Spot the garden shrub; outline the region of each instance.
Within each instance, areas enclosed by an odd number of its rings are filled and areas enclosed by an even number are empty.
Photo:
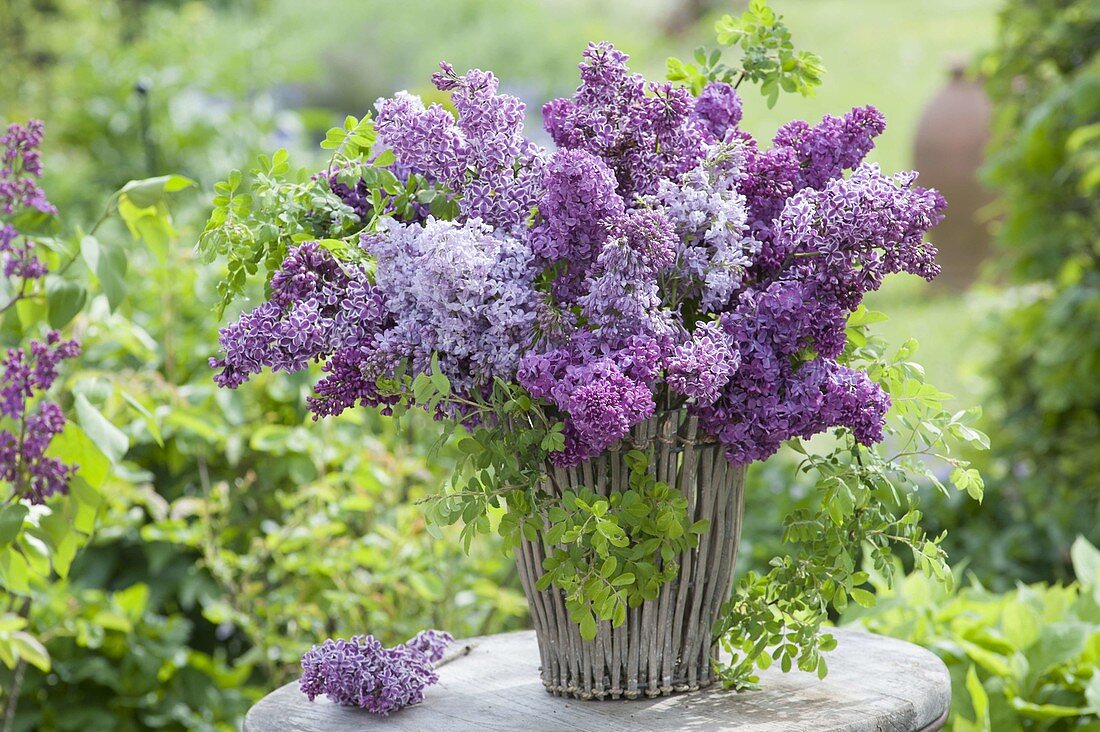
[[[29,627],[56,662],[50,673],[25,667],[15,729],[234,729],[248,703],[289,678],[302,651],[328,634],[374,633],[391,642],[408,630],[434,624],[465,635],[515,628],[526,610],[510,560],[488,546],[466,560],[454,535],[430,536],[413,504],[442,475],[448,456],[430,459],[415,423],[407,432],[342,421],[299,440],[306,417],[304,379],[267,379],[239,395],[218,394],[206,362],[217,339],[216,284],[223,273],[200,263],[191,252],[197,226],[208,216],[207,202],[196,195],[174,195],[174,225],[133,231],[152,237],[136,246],[124,225],[106,220],[97,234],[102,268],[89,272],[82,257],[68,274],[88,289],[72,327],[84,341],[81,362],[65,373],[64,390],[84,394],[125,434],[129,450],[100,487],[104,500],[91,542],[64,577],[52,575],[49,598],[31,609]],[[266,40],[259,30],[242,44],[226,41],[232,19],[214,3],[151,3],[118,24],[126,3],[28,3],[19,17],[0,19],[4,47],[20,33],[19,73],[0,77],[0,105],[6,114],[38,108],[48,116],[45,187],[74,221],[92,222],[112,189],[151,166],[180,168],[200,178],[231,160],[245,163],[281,119],[296,131],[295,114],[274,111],[267,91],[287,69],[269,62],[274,44],[250,56]],[[110,611],[142,586],[142,610],[100,638],[81,636],[92,622],[109,622]],[[152,162],[142,141],[142,111],[133,84],[151,75],[148,127],[157,154]],[[160,668],[163,690],[144,694],[136,684],[157,679]],[[14,677],[0,665],[0,705]],[[66,245],[80,247],[79,229],[65,230]],[[1,617],[8,611],[7,589],[0,580]],[[15,632],[1,626],[0,647]],[[13,331],[6,316],[0,341]],[[209,44],[196,52],[196,37]]]
[[[878,604],[874,609],[852,607],[842,620],[857,623],[872,631],[909,640],[932,650],[944,660],[951,674],[953,694],[949,729],[965,732],[972,730],[1059,730],[1100,728],[1100,552],[1081,537],[1072,545],[1072,564],[1079,581],[1067,585],[1023,584],[1003,595],[992,592],[973,579],[965,589],[951,590],[919,574],[910,575],[890,590],[872,570],[872,579],[877,588]]]
[[[954,557],[972,557],[972,568],[987,582],[1004,589],[1015,577],[1028,581],[1069,577],[1069,546],[1079,533],[1100,544],[1100,357],[1100,113],[1100,4],[1089,0],[1010,0],[1002,12],[997,46],[982,63],[996,110],[994,135],[986,175],[1000,194],[998,248],[993,274],[1009,285],[1001,310],[987,327],[996,346],[985,370],[990,382],[986,424],[997,460],[983,471],[990,484],[989,500],[978,511],[959,501],[931,510],[929,515],[950,532],[949,549]]]
[[[190,648],[191,622],[179,614],[162,615],[151,606],[150,587],[136,583],[125,590],[112,593],[61,585],[47,606],[38,609],[37,616],[53,638],[47,642],[53,663],[49,674],[32,670],[25,677],[16,730],[113,730],[117,732],[136,732],[152,729],[184,729],[194,732],[231,732],[260,690],[247,687],[251,667],[228,665],[224,652],[212,655]]]

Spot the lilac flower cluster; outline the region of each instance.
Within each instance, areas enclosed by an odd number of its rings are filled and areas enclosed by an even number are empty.
[[[377,130],[380,140],[393,150],[399,162],[413,170],[423,172],[458,196],[463,216],[505,230],[522,229],[541,193],[545,152],[523,136],[524,104],[513,96],[497,94],[499,80],[491,73],[474,69],[459,77],[449,64],[444,63],[432,79],[438,89],[451,92],[452,102],[459,116],[457,120],[440,105],[434,104],[426,108],[418,97],[403,93],[378,102]]]
[[[303,672],[300,682],[300,689],[311,701],[323,694],[336,704],[359,707],[383,716],[423,700],[425,688],[439,681],[432,664],[442,658],[443,652],[453,638],[445,632],[428,629],[405,643],[388,649],[372,636],[356,636],[348,640],[328,640],[306,652],[301,661]]]
[[[57,403],[40,399],[40,395],[50,389],[56,379],[61,361],[76,357],[81,350],[74,340],[63,340],[57,331],[51,331],[44,340],[31,340],[27,349],[9,348],[1,364],[3,370],[0,374],[0,480],[11,484],[21,497],[40,504],[51,495],[67,492],[74,467],[45,454],[50,443],[65,427],[65,417]],[[1,426],[6,419],[12,427]]]
[[[297,369],[319,358],[326,373],[311,404],[318,415],[334,414],[357,404],[388,406],[396,396],[379,388],[402,369],[411,374],[427,372],[434,356],[465,403],[482,404],[494,379],[518,383],[564,426],[565,450],[550,457],[559,464],[572,465],[605,451],[658,408],[689,408],[726,447],[729,460],[740,464],[767,458],[788,438],[846,426],[863,444],[879,440],[889,398],[868,376],[841,364],[847,317],[888,274],[906,272],[930,279],[936,276],[935,249],[922,238],[941,219],[945,201],[937,193],[915,186],[913,173],[890,177],[862,161],[885,126],[881,114],[869,106],[811,125],[796,120],[783,126],[766,149],[740,128],[742,101],[730,85],[713,82],[695,98],[686,89],[648,82],[628,70],[626,55],[603,42],[584,51],[576,94],[544,105],[543,120],[558,149],[549,155],[523,137],[523,104],[500,91],[494,75],[475,70],[460,76],[447,64],[432,78],[439,89],[451,92],[456,115],[404,93],[378,103],[378,138],[395,153],[396,165],[457,199],[460,214],[453,220],[382,221],[362,242],[373,267],[340,264],[318,247],[295,249],[272,285],[272,299],[223,331],[220,383],[233,387],[263,367]],[[463,419],[463,408],[446,413]]]
[[[44,127],[42,121],[32,120],[25,125],[11,124],[0,138],[0,216],[10,216],[22,210],[31,209],[51,215],[56,214],[56,209],[48,200],[38,182],[42,169],[39,147],[43,139]],[[33,253],[33,244],[20,234],[12,223],[0,220],[0,257],[2,276],[10,278],[36,279],[46,276],[46,265]]]
[[[805,188],[819,188],[827,182],[841,176],[844,170],[856,168],[873,146],[873,140],[885,130],[885,120],[879,111],[868,106],[854,109],[841,118],[826,116],[821,123],[812,127],[798,120],[787,123],[776,134],[771,148],[761,151],[749,136],[741,136],[747,143],[746,173],[741,189],[748,201],[750,230],[762,246],[755,265],[765,276],[774,276],[786,263],[784,250],[776,247],[774,222],[792,196]]]
[[[667,279],[666,286],[678,300],[697,297],[704,312],[720,312],[727,306],[732,295],[739,290],[759,248],[759,243],[748,234],[746,199],[737,187],[743,176],[743,151],[741,145],[719,144],[708,149],[706,159],[695,168],[681,175],[677,181],[662,180],[655,195],[646,200],[674,223],[676,234],[676,267]]]
[[[337,350],[368,345],[385,321],[385,310],[382,296],[361,268],[349,267],[350,272],[314,242],[306,242],[291,250],[279,270],[272,278],[270,299],[221,331],[220,341],[225,357],[210,359],[211,368],[222,369],[214,378],[219,385],[234,388],[265,368],[291,372],[303,369],[311,362],[328,356]]]
[[[462,224],[430,218],[423,226],[383,220],[378,232],[364,237],[363,246],[377,261],[375,284],[395,322],[378,339],[378,349],[398,359],[408,357],[415,371],[426,371],[434,353],[439,355],[440,366],[458,392],[471,395],[495,377],[511,378],[521,356],[529,345],[536,316],[536,301],[532,281],[535,274],[530,249],[519,240],[497,234],[477,218]]]
[[[667,83],[647,83],[639,74],[631,73],[626,65],[628,57],[608,43],[591,43],[585,51],[580,65],[581,83],[574,97],[554,100],[543,106],[544,124],[558,148],[584,150],[605,161],[617,176],[620,194],[629,202],[637,195],[652,194],[661,179],[673,178],[694,167],[703,157],[705,143],[712,140],[710,121],[701,119],[695,112],[695,100],[687,89],[674,87]]]

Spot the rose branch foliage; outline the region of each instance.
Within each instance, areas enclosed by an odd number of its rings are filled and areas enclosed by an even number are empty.
[[[866,326],[880,318],[861,303],[891,273],[936,277],[935,249],[923,236],[942,219],[943,198],[915,184],[916,173],[888,175],[863,160],[886,123],[872,106],[817,123],[789,122],[764,146],[739,127],[743,107],[735,87],[744,78],[757,82],[807,90],[816,83],[815,60],[788,55],[789,38],[779,18],[754,2],[745,24],[741,76],[712,61],[700,83],[649,82],[629,70],[626,55],[607,43],[592,43],[583,53],[577,92],[543,106],[543,121],[557,149],[546,151],[523,137],[524,104],[501,91],[495,75],[477,69],[461,75],[444,62],[432,82],[451,97],[451,110],[404,93],[377,102],[378,120],[351,118],[328,134],[329,166],[319,173],[290,175],[285,151],[263,159],[248,191],[237,171],[217,187],[216,208],[199,245],[207,257],[228,256],[227,303],[264,261],[269,273],[267,301],[222,330],[222,355],[211,360],[220,384],[233,388],[264,368],[291,371],[322,363],[312,407],[317,418],[362,405],[400,417],[411,406],[424,407],[444,423],[441,440],[460,428],[459,448],[467,455],[444,493],[427,502],[433,523],[463,522],[463,541],[494,527],[512,541],[550,521],[551,550],[542,582],[564,588],[571,616],[589,636],[598,617],[620,623],[627,608],[655,596],[676,571],[671,558],[698,534],[670,487],[653,479],[640,452],[633,455],[630,490],[608,500],[588,490],[553,503],[536,488],[546,464],[575,465],[608,449],[658,410],[687,409],[738,465],[765,460],[786,445],[802,453],[822,495],[818,511],[789,516],[783,532],[792,549],[766,575],[745,577],[718,630],[740,660],[726,676],[731,685],[751,684],[751,667],[774,659],[824,674],[828,637],[817,632],[830,609],[871,600],[861,558],[886,568],[893,548],[908,547],[922,569],[949,580],[939,540],[923,533],[912,494],[920,480],[938,481],[928,459],[947,461],[955,487],[981,497],[981,478],[949,452],[955,441],[984,442],[968,424],[975,413],[948,414],[907,347],[888,357]],[[752,38],[772,38],[783,49],[773,65]],[[801,441],[825,433],[812,450]]]

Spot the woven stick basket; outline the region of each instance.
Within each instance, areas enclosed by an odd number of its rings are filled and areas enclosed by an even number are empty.
[[[628,487],[629,470],[622,457],[631,448],[646,451],[656,479],[678,487],[688,502],[689,523],[706,518],[710,523],[707,531],[700,535],[698,546],[679,555],[679,576],[663,586],[659,597],[628,610],[625,623],[614,629],[609,621],[599,621],[594,641],[582,640],[577,625],[568,619],[563,591],[553,587],[541,592],[535,587],[547,552],[541,535],[534,541],[523,540],[516,550],[516,561],[533,620],[541,656],[541,675],[547,690],[556,695],[587,699],[652,697],[695,690],[712,684],[717,649],[712,640],[712,629],[720,609],[729,596],[742,521],[744,501],[744,468],[728,464],[722,446],[698,434],[697,419],[680,410],[660,413],[638,425],[622,444],[574,468],[551,468],[542,488],[553,496],[584,485],[605,496]]]

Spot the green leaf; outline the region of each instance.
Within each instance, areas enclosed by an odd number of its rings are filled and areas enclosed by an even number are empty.
[[[1072,544],[1070,552],[1072,564],[1076,578],[1084,587],[1093,590],[1098,602],[1100,602],[1100,551],[1090,543],[1082,536],[1078,536]]]
[[[116,463],[122,459],[129,447],[129,441],[126,435],[105,418],[100,411],[93,406],[83,394],[77,394],[75,401],[75,408],[82,427],[89,438],[112,463]]]
[[[111,461],[88,436],[80,426],[68,420],[63,431],[52,440],[46,454],[59,459],[64,463],[77,466],[76,475],[81,477],[93,487],[102,485],[110,470]]]
[[[619,575],[612,580],[611,581],[611,585],[617,587],[627,586],[633,584],[634,584],[636,578],[633,573],[626,572]]]
[[[1015,697],[1011,699],[1011,707],[1023,716],[1031,719],[1046,720],[1075,717],[1079,717],[1088,713],[1089,709],[1081,707],[1071,707],[1053,704],[1037,704]]]
[[[871,608],[875,606],[876,600],[874,594],[864,589],[858,588],[852,588],[849,592],[850,596],[856,603],[865,608]]]
[[[1020,650],[1024,651],[1031,647],[1040,637],[1041,619],[1036,611],[1023,602],[1011,602],[1005,608],[1001,623],[1003,632],[1007,640]]]
[[[29,580],[29,569],[26,559],[13,548],[0,550],[0,580],[9,591],[18,594],[26,594],[30,592]]]
[[[989,702],[988,695],[978,676],[975,666],[971,665],[968,670],[966,677],[966,688],[976,715],[975,723],[979,725],[978,729],[989,729]]]
[[[596,619],[592,611],[586,608],[582,614],[579,626],[581,637],[586,640],[593,640],[596,635],[597,626]]]
[[[0,550],[12,543],[18,534],[29,511],[25,505],[17,502],[0,507]]]
[[[86,534],[91,534],[94,528],[98,509],[102,502],[101,492],[78,476],[70,481],[69,489],[70,495],[76,504],[77,508],[76,514],[73,519],[74,528]]]
[[[18,657],[43,672],[50,672],[50,658],[48,652],[40,641],[27,633],[19,631],[12,634],[10,640]]]
[[[396,162],[396,157],[394,153],[391,149],[387,149],[382,152],[372,161],[372,165],[381,168],[388,167]]]
[[[93,272],[97,272],[99,264],[99,260],[101,248],[100,244],[94,236],[90,235],[86,235],[81,238],[80,249],[81,255],[89,269]]]
[[[52,328],[59,329],[68,324],[84,306],[87,298],[87,292],[84,287],[72,281],[56,277],[49,277],[47,281],[48,322]]]
[[[6,633],[23,629],[27,624],[27,619],[13,613],[6,613],[0,616],[0,633]]]
[[[138,208],[145,208],[153,206],[162,201],[167,193],[173,193],[195,185],[194,181],[183,176],[177,175],[166,175],[147,179],[130,181],[120,189],[119,194],[125,194]]]
[[[124,390],[119,391],[126,402],[141,416],[148,431],[158,446],[163,447],[164,444],[158,419],[156,417],[150,409],[143,404],[135,397]]]
[[[107,297],[111,310],[115,310],[125,299],[127,292],[126,276],[128,265],[126,254],[120,247],[115,246],[105,249],[99,249],[95,273],[99,281],[101,289]]]

